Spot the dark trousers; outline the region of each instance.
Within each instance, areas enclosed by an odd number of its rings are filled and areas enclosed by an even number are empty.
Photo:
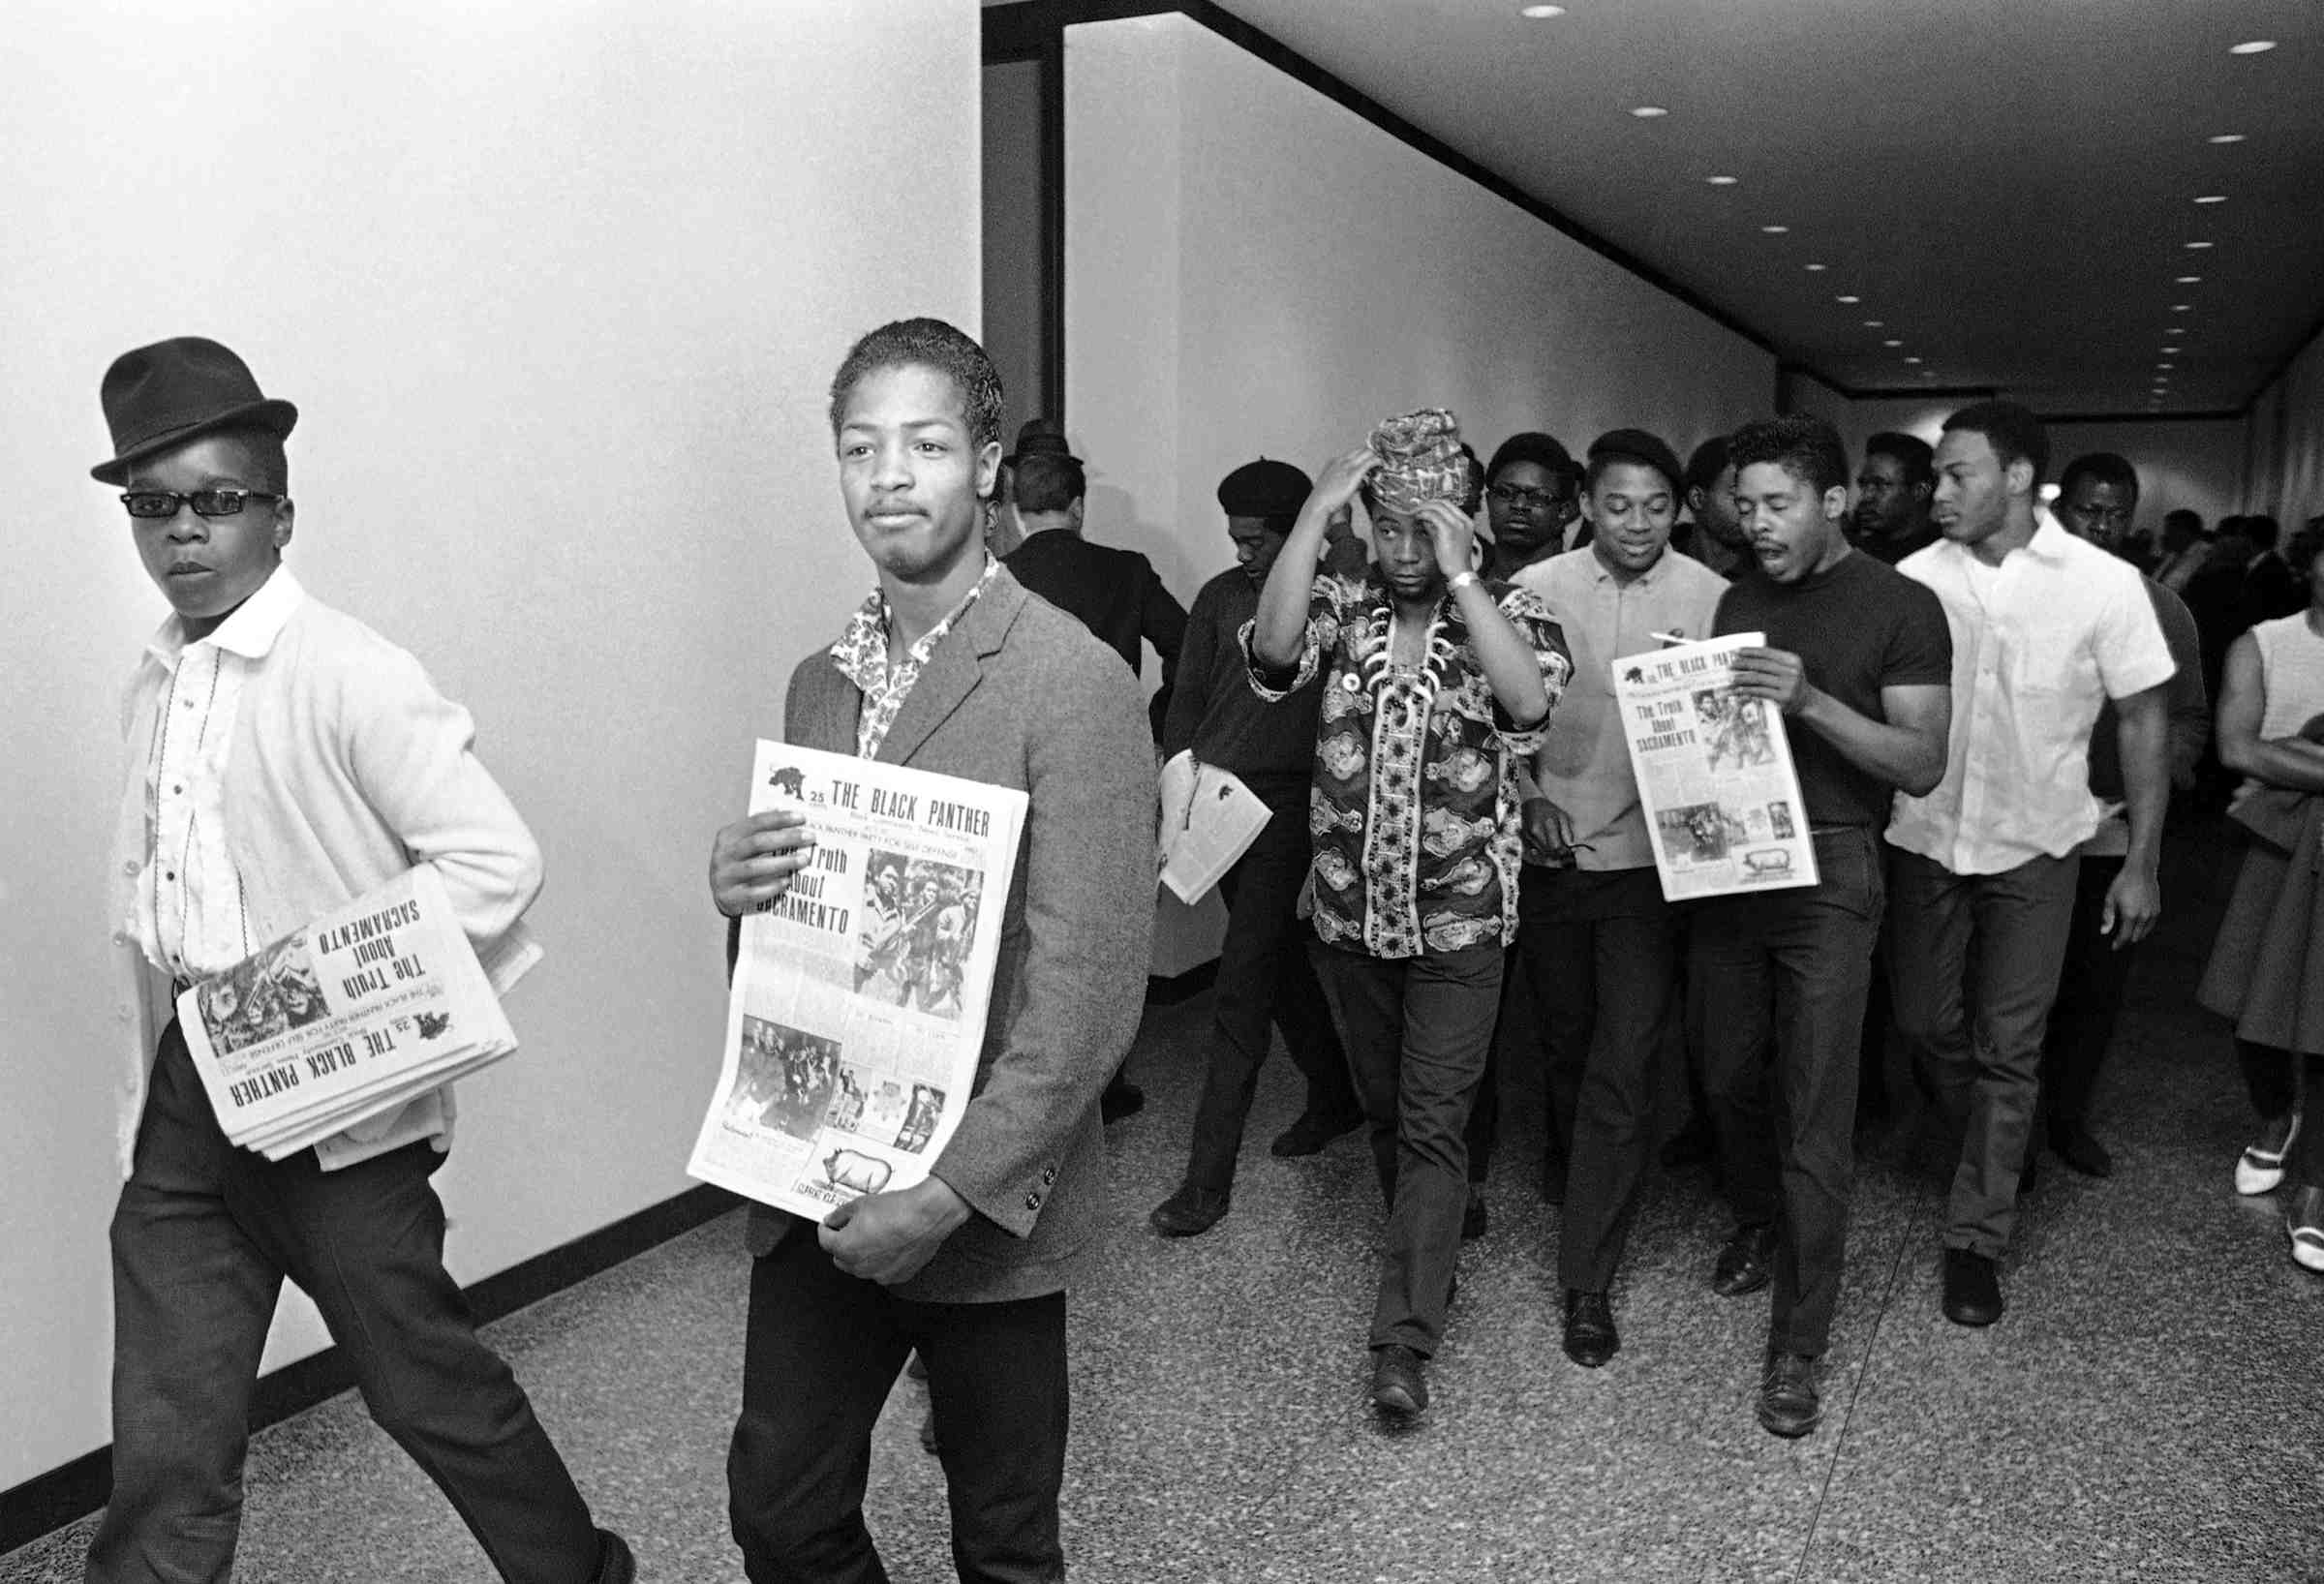
[[[2240,1039],[2235,1041],[2240,1064],[2253,1107],[2260,1118],[2274,1122],[2296,1111],[2304,1112],[2301,1130],[2284,1161],[2287,1188],[2324,1187],[2324,1055],[2299,1053]]]
[[[1401,960],[1377,959],[1316,942],[1314,957],[1349,1058],[1357,1096],[1369,1124],[1376,1168],[1389,1209],[1385,1264],[1370,1334],[1371,1347],[1401,1344],[1431,1356],[1441,1340],[1467,1194],[1464,1128],[1489,1048],[1503,973],[1503,948],[1496,942]]]
[[[742,1409],[727,1457],[730,1523],[752,1584],[883,1584],[888,1577],[862,1517],[874,1425],[905,1357],[916,1349],[927,1367],[931,1408],[948,1490],[955,1567],[962,1581],[1028,1584],[1064,1578],[1057,1512],[1069,1421],[1064,1294],[993,1303],[921,1303],[898,1297],[883,1286],[840,1272],[810,1228],[802,1226],[753,1264],[746,1343]]]
[[[1567,1161],[1560,1240],[1560,1280],[1567,1289],[1605,1291],[1618,1265],[1655,1144],[1658,1093],[1670,1078],[1668,1037],[1677,1003],[1679,929],[1674,910],[1663,898],[1656,870],[1649,868],[1616,871],[1546,870],[1523,892],[1517,956],[1539,993],[1539,1055],[1549,1104],[1548,1171]]]
[[[1842,1277],[1852,1166],[1852,1132],[1864,1002],[1884,893],[1878,839],[1869,827],[1836,827],[1813,834],[1820,882],[1816,886],[1720,899],[1692,908],[1691,971],[1702,1003],[1705,1081],[1727,1191],[1738,1225],[1779,1225],[1770,1335],[1772,1349],[1814,1356],[1824,1352]]]
[[[428,1179],[441,1158],[426,1142],[326,1173],[308,1151],[277,1164],[225,1140],[174,1020],[163,1034],[128,1180],[110,1226],[115,1308],[112,1495],[88,1558],[90,1581],[221,1581],[229,1577],[238,1532],[252,1386],[285,1275],[316,1301],[376,1420],[445,1493],[503,1579],[533,1584],[583,1584],[597,1572],[599,1543],[590,1511],[506,1364],[478,1340],[460,1290],[443,1266],[444,1214]],[[395,1575],[393,1555],[377,1557],[379,1577]]]
[[[1944,1245],[1998,1259],[2014,1230],[2017,1192],[2037,1106],[2041,1054],[2048,1015],[2056,994],[2073,909],[2078,859],[2040,857],[1996,874],[1957,875],[1919,854],[1897,850],[1892,861],[1893,897],[1889,916],[1893,997],[1899,1030],[1935,1083],[1945,1119],[1963,1127],[1961,1151],[1950,1193]]]
[[[1305,941],[1310,931],[1295,913],[1312,853],[1304,806],[1277,808],[1252,846],[1219,883],[1230,913],[1215,978],[1213,1027],[1204,1084],[1196,1109],[1186,1182],[1207,1191],[1230,1191],[1247,1114],[1269,1045],[1269,1020],[1281,1028],[1290,1056],[1307,1081],[1306,1111],[1344,1117],[1357,1110],[1346,1064]]]
[[[2057,997],[2048,1020],[2041,1066],[2039,1112],[2049,1126],[2085,1129],[2099,1069],[2112,1040],[2137,947],[2116,950],[2113,938],[2100,932],[2106,894],[2125,863],[2122,856],[2081,858]]]

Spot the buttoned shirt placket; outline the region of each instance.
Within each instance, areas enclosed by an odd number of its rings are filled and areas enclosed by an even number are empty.
[[[243,680],[244,661],[206,639],[170,655],[157,646],[154,656],[171,678],[157,721],[146,776],[148,852],[144,886],[139,889],[138,936],[149,960],[174,979],[184,981],[229,967],[258,949],[250,934],[241,878],[227,845],[223,789]]]

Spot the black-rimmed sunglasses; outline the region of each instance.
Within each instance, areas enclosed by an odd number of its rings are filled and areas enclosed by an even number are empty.
[[[215,488],[183,494],[171,491],[142,490],[125,492],[119,497],[131,517],[141,519],[161,519],[174,517],[182,506],[190,504],[197,515],[208,519],[236,515],[243,511],[246,501],[281,502],[289,499],[283,494],[230,488]]]

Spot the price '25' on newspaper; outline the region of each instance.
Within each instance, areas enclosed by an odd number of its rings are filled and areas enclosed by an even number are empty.
[[[965,1112],[983,1045],[1005,909],[1028,802],[1023,791],[763,740],[756,745],[749,810],[799,807],[814,839],[811,858],[780,898],[742,921],[718,1081],[688,1167],[690,1175],[813,1220],[861,1196],[921,1183]]]

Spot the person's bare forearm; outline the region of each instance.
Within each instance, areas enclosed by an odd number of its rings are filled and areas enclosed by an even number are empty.
[[[1311,498],[1302,509],[1263,585],[1253,634],[1253,653],[1262,663],[1280,672],[1298,665],[1304,644],[1313,583],[1330,509]]]
[[[2126,863],[2141,864],[2151,871],[2158,865],[2162,833],[2170,793],[2167,710],[2162,688],[2157,687],[2118,702],[2117,740],[2123,769],[2129,832]]]

